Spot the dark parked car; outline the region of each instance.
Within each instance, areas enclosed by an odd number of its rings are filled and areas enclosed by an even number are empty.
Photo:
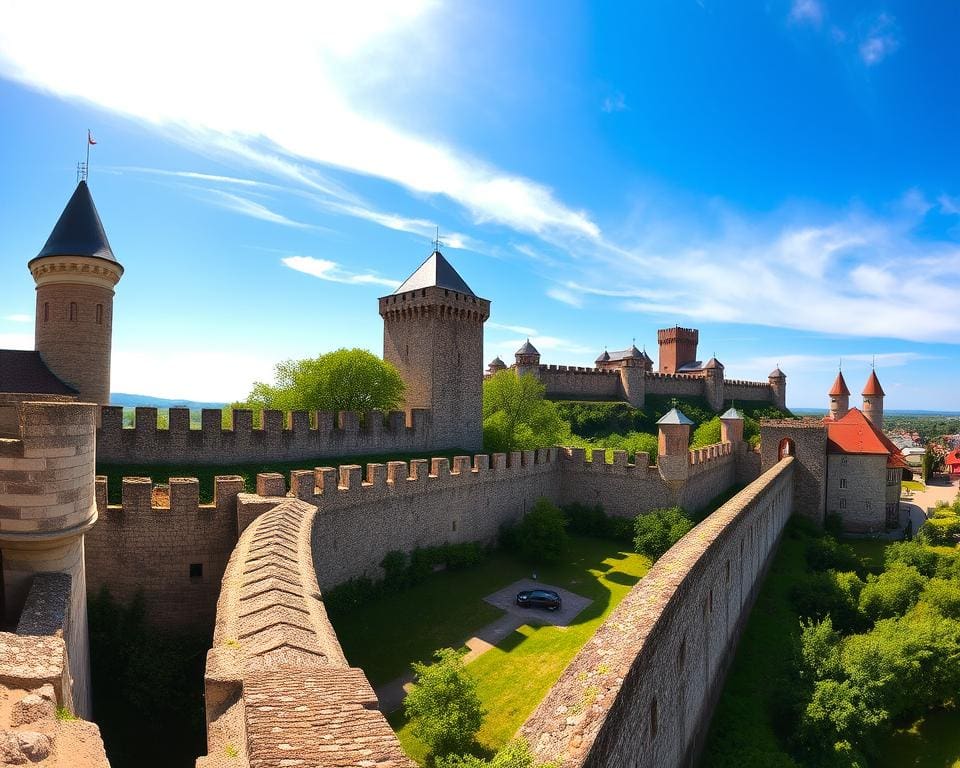
[[[552,611],[559,609],[562,605],[560,596],[556,592],[548,590],[529,590],[519,592],[516,597],[516,604],[521,607],[536,607],[545,608]]]

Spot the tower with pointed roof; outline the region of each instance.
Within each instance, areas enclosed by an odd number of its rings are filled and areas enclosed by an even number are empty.
[[[721,411],[725,401],[724,372],[724,366],[715,357],[711,357],[703,367],[704,375],[704,391],[706,399],[714,411]]]
[[[36,284],[35,348],[46,365],[59,379],[78,392],[80,401],[109,405],[112,335],[112,311],[115,286],[123,274],[123,269],[114,256],[86,181],[80,181],[42,249],[28,264]]]
[[[379,311],[384,323],[384,359],[397,368],[406,386],[404,398],[406,409],[422,408],[431,410],[431,444],[435,449],[456,448],[475,450],[482,448],[483,323],[489,318],[490,302],[476,295],[438,249],[434,250],[424,263],[392,294],[379,299]]]
[[[850,393],[842,373],[840,370],[828,394],[829,398],[829,418],[836,421],[844,417],[849,410],[849,399]]]
[[[786,376],[778,365],[768,376],[768,383],[771,389],[774,403],[780,409],[786,409]]]
[[[643,353],[633,344],[620,360],[618,365],[623,394],[630,405],[636,408],[643,408],[645,400],[645,359]]]
[[[515,353],[515,363],[516,371],[518,376],[529,375],[539,378],[540,358],[540,353],[531,343],[528,337],[526,341]]]
[[[883,430],[884,420],[884,410],[883,403],[885,394],[877,377],[875,370],[871,370],[870,375],[865,385],[862,393],[863,401],[863,414],[870,422],[880,430]]]

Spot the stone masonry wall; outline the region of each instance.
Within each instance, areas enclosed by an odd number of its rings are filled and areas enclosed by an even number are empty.
[[[191,429],[189,408],[170,408],[168,429],[157,429],[157,408],[136,407],[135,427],[123,429],[123,408],[110,406],[102,409],[102,422],[97,434],[97,459],[103,463],[126,464],[218,465],[254,462],[285,461],[326,457],[428,451],[433,447],[430,411],[415,409],[408,415],[402,411],[393,411],[385,416],[379,410],[364,414],[363,419],[355,412],[298,411],[289,413],[273,410],[263,411],[261,429],[253,429],[253,413],[248,410],[233,410],[233,429],[223,429],[219,409],[202,409],[200,429]]]
[[[226,476],[215,478],[214,504],[199,504],[199,482],[192,478],[170,478],[169,505],[160,507],[152,504],[150,478],[127,478],[123,480],[121,506],[107,506],[106,477],[96,479],[96,497],[100,520],[86,538],[87,582],[89,591],[94,594],[104,587],[121,602],[128,603],[138,591],[143,591],[149,620],[170,627],[209,630],[213,623],[215,607],[225,566],[237,540],[236,499],[244,484],[242,478]],[[191,575],[191,566],[200,566],[200,575]]]
[[[705,383],[702,378],[671,374],[648,373],[645,378],[646,394],[673,396],[705,396]]]
[[[554,762],[563,767],[608,766],[612,768],[669,768],[692,765],[705,737],[713,709],[738,640],[783,529],[793,509],[794,459],[787,457],[724,505],[668,551],[628,594],[569,665],[560,678],[520,730],[533,749],[537,762]]]
[[[588,505],[602,504],[607,514],[624,517],[632,517],[642,511],[679,505],[690,511],[701,509],[736,482],[737,463],[733,445],[726,443],[689,451],[688,479],[683,483],[670,483],[662,478],[657,467],[650,465],[648,453],[637,453],[635,465],[627,463],[627,452],[614,450],[614,464],[605,463],[603,450],[592,450],[592,461],[587,461],[584,449],[567,449],[561,453],[561,497],[565,503],[577,502]]]
[[[733,401],[737,402],[750,401],[768,401],[772,403],[776,402],[774,390],[768,383],[732,380],[725,380],[723,386],[724,399],[728,402]]]
[[[767,471],[779,461],[782,450],[789,450],[790,454],[797,457],[795,498],[798,512],[822,526],[824,520],[827,473],[826,457],[827,427],[822,421],[814,419],[761,420],[761,471]]]
[[[622,388],[619,371],[606,371],[593,368],[579,368],[571,366],[541,365],[539,369],[538,378],[546,388],[547,396],[558,399],[566,398],[575,399],[596,399],[601,400],[626,399]]]
[[[855,533],[882,533],[886,526],[887,483],[886,455],[849,455],[829,454],[827,460],[826,513],[840,516],[843,531]],[[896,494],[899,499],[899,487]]]

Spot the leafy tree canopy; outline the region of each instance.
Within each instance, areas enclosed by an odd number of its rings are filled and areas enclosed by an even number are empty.
[[[503,370],[486,379],[483,385],[483,414],[484,446],[488,451],[503,452],[513,450],[528,450],[563,443],[570,434],[570,424],[561,418],[555,404],[544,399],[545,386],[530,374],[518,376],[513,370]]]
[[[402,402],[404,384],[395,367],[366,350],[344,348],[313,358],[283,361],[275,366],[275,379],[273,383],[255,382],[246,402],[233,406],[257,409],[352,411],[364,412],[374,409],[387,410],[397,409]]]
[[[414,734],[430,747],[436,757],[454,754],[466,754],[474,747],[476,735],[480,728],[484,713],[476,688],[476,681],[465,672],[461,653],[451,648],[444,648],[434,652],[435,664],[413,663],[413,667],[417,680],[404,702],[405,714],[412,721]]]

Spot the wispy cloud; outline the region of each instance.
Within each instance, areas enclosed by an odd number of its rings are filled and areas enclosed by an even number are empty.
[[[617,91],[606,96],[603,100],[601,106],[601,110],[606,113],[611,113],[624,111],[628,109],[623,92]]]
[[[33,321],[33,316],[26,314],[11,314],[3,317],[3,320],[11,322],[20,323],[28,323]]]
[[[221,207],[234,212],[257,219],[273,223],[296,228],[310,228],[311,225],[296,221],[274,211],[262,204],[238,195],[215,189],[206,190],[212,198],[212,202]]]
[[[433,239],[438,227],[437,223],[424,219],[405,217],[397,214],[383,212],[369,206],[357,204],[348,204],[340,202],[327,200],[320,203],[325,208],[331,211],[363,219],[387,228],[419,235]],[[440,234],[442,246],[454,249],[473,249],[475,245],[472,239],[465,234],[453,232],[446,233],[441,230]]]
[[[485,322],[485,328],[509,331],[513,333],[521,334],[532,337],[537,335],[537,330],[526,326],[503,324],[492,321]]]
[[[590,347],[571,339],[546,335],[529,335],[530,341],[541,354],[542,359],[546,362],[551,353],[560,354],[588,355],[595,351]],[[499,341],[485,345],[510,358],[528,339],[525,337]],[[559,364],[564,364],[558,360]]]
[[[824,15],[824,9],[822,3],[817,0],[794,0],[791,6],[789,16],[789,20],[795,23],[802,24],[806,23],[818,26],[822,23]]]
[[[960,215],[960,197],[952,197],[942,193],[937,199],[939,205],[942,212],[948,215]]]
[[[251,179],[205,173],[192,171],[170,170],[139,166],[107,166],[104,170],[111,170],[123,173],[132,173],[179,178],[194,181],[199,181],[251,187],[266,187],[276,189],[281,189],[277,185]]]
[[[402,281],[381,277],[371,273],[354,273],[344,269],[335,261],[307,256],[289,256],[281,260],[284,265],[294,270],[331,282],[350,284],[374,284],[397,288]]]
[[[864,63],[870,66],[878,64],[899,48],[900,43],[898,29],[894,17],[886,13],[880,13],[869,27],[866,34],[861,41],[858,48],[860,56]]]
[[[576,308],[581,308],[584,303],[582,296],[577,295],[565,288],[559,287],[552,287],[547,290],[546,295],[551,298],[557,301]]]
[[[295,4],[290,13],[233,13],[228,34],[210,36],[209,30],[223,28],[220,5],[169,0],[164,13],[152,19],[149,34],[130,34],[128,4],[115,0],[99,4],[96,25],[86,24],[89,8],[75,4],[58,8],[58,23],[50,26],[48,12],[36,4],[19,4],[0,8],[0,74],[66,98],[77,99],[172,129],[165,133],[183,142],[231,154],[299,182],[324,187],[303,164],[317,164],[384,179],[421,195],[444,195],[459,204],[478,223],[492,222],[537,235],[557,234],[592,239],[600,237],[600,230],[589,214],[566,205],[543,183],[501,169],[435,135],[417,135],[354,103],[353,90],[369,83],[373,68],[393,66],[393,83],[405,80],[397,68],[419,66],[407,53],[412,40],[418,39],[427,15],[439,12],[429,0],[355,2],[347,4]],[[288,88],[290,72],[297,72],[297,82],[309,83],[309,95]],[[169,57],[171,40],[178,50],[177,57]],[[85,28],[83,37],[73,34],[76,28]]]

